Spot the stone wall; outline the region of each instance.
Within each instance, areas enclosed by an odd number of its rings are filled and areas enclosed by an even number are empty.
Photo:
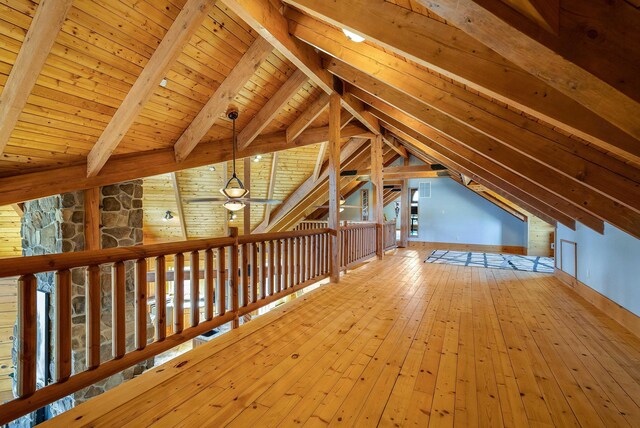
[[[40,255],[84,250],[84,207],[83,192],[62,194],[25,203],[22,227],[22,247],[24,256]],[[143,238],[142,179],[101,188],[100,218],[101,246],[107,248],[140,245]],[[86,273],[84,268],[72,269],[72,369],[75,374],[86,369],[85,349],[85,297]],[[50,406],[51,415],[56,415],[131,378],[153,365],[153,359],[133,367],[58,401]],[[111,269],[107,266],[102,268],[101,277],[102,312],[101,327],[101,361],[112,359],[111,329],[112,325],[111,298]],[[127,350],[134,350],[134,262],[126,262]],[[54,320],[53,308],[55,288],[55,273],[38,274],[38,289],[51,293],[51,303],[50,320]],[[33,417],[27,417],[13,425],[18,426],[31,426]],[[148,338],[152,339],[155,330],[148,315]],[[53,349],[51,350],[51,372],[53,372]],[[15,362],[16,355],[14,346],[13,358]]]

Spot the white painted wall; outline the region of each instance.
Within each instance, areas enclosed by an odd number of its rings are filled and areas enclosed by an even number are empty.
[[[556,258],[556,267],[560,268],[561,264],[560,240],[563,239],[577,243],[577,279],[640,317],[640,240],[606,223],[603,236],[596,232],[577,222],[576,232],[558,223],[556,242],[557,253]],[[571,274],[573,260],[569,261],[570,255],[565,254],[565,270]]]

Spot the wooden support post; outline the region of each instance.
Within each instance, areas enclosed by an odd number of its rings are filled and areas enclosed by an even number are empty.
[[[266,257],[267,247],[266,242],[260,242],[260,277],[261,275],[260,284],[260,289],[259,298],[262,299],[266,297],[267,291],[267,274],[268,270],[267,265],[267,255]]]
[[[238,315],[239,301],[238,289],[239,283],[238,284],[239,270],[239,256],[238,233],[238,227],[230,227],[230,237],[235,238],[235,244],[231,247],[230,262],[230,267],[229,284],[231,288],[231,309],[234,315],[234,318],[232,322],[232,327],[235,328],[239,327],[239,319]]]
[[[251,244],[247,243],[243,243],[241,247],[242,252],[241,267],[241,282],[242,292],[240,296],[239,306],[243,307],[249,304],[249,283],[250,279],[249,270],[249,253]]]
[[[251,293],[250,302],[253,303],[257,302],[258,298],[258,290],[259,274],[258,267],[259,263],[258,248],[259,243],[253,243],[251,246]]]
[[[199,325],[199,299],[200,295],[199,290],[200,277],[199,262],[199,251],[193,251],[190,255],[190,307],[191,311],[190,316],[190,325],[193,327]]]
[[[270,296],[275,293],[274,280],[275,282],[275,259],[274,254],[275,250],[274,241],[269,241],[269,245],[268,247],[269,251],[268,264],[269,271],[268,280],[268,287]]]
[[[251,157],[244,157],[244,166],[243,170],[244,178],[243,183],[246,190],[251,190]],[[243,210],[243,235],[251,235],[251,205],[246,205]],[[246,295],[244,298],[246,299]]]
[[[37,281],[36,277],[32,275],[21,276],[18,282],[17,317],[18,339],[17,386],[17,397],[26,397],[34,393],[36,389],[36,360],[37,338],[36,307]]]
[[[400,214],[400,224],[401,229],[399,246],[404,248],[408,246],[408,238],[410,218],[410,198],[408,184],[408,180],[404,179],[402,182]],[[405,158],[404,163],[407,167],[409,163],[409,158]]]
[[[182,332],[184,323],[184,255],[180,253],[175,255],[174,264],[174,307],[173,311],[174,333],[178,334]]]
[[[100,242],[100,188],[97,187],[84,190],[84,216],[85,250],[99,250],[101,245]]]
[[[330,265],[330,278],[332,283],[338,283],[340,279],[340,259],[339,210],[339,204],[340,198],[339,191],[340,157],[340,118],[341,102],[339,94],[331,93],[329,101],[329,136],[328,149],[329,201],[329,208],[328,227],[333,230],[331,236]]]
[[[96,265],[88,267],[86,273],[86,299],[85,303],[86,307],[86,365],[89,370],[97,368],[100,364],[101,348],[100,350],[101,340],[101,300],[100,267]]]
[[[112,347],[114,359],[122,358],[126,352],[126,326],[125,299],[126,287],[125,266],[123,262],[115,262],[112,268]]]
[[[383,194],[383,179],[382,168],[383,164],[382,139],[381,135],[376,135],[371,141],[371,181],[374,187],[374,196],[373,200],[374,204],[374,213],[376,224],[376,252],[378,259],[382,259],[384,252],[384,237]]]
[[[134,314],[135,320],[135,342],[137,351],[146,348],[147,338],[147,262],[145,258],[136,260],[135,271],[135,310]]]
[[[66,380],[71,374],[71,278],[71,274],[69,270],[63,270],[56,273],[56,286],[55,301],[56,299],[55,313],[56,321],[54,326],[55,330],[55,381],[60,382]]]
[[[160,256],[156,258],[155,269],[155,293],[156,307],[155,330],[155,341],[163,341],[166,337],[166,263],[165,256]]]

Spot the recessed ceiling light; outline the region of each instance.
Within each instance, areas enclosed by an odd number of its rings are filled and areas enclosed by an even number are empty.
[[[208,169],[213,172],[213,171],[217,171],[216,170],[215,166],[211,165]]]
[[[163,216],[163,221],[168,221],[172,219],[173,219],[173,215],[172,215],[171,211],[167,210],[165,213],[164,218]]]
[[[357,43],[363,42],[365,39],[365,38],[361,36],[346,29],[344,29],[342,30],[346,37],[350,40]]]
[[[161,88],[162,87],[166,87],[167,83],[167,79],[165,78],[163,78],[160,83]]]
[[[253,160],[254,162],[258,162],[262,159],[262,155],[256,155]]]

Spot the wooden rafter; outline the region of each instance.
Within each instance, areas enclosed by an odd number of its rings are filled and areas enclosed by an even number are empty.
[[[115,113],[90,152],[87,159],[87,176],[92,177],[98,174],[123,138],[157,88],[171,66],[183,50],[184,46],[206,18],[212,4],[209,0],[189,0],[173,23]]]
[[[506,22],[478,1],[468,0],[418,0],[420,3],[479,41],[562,93],[575,100],[637,139],[640,139],[640,125],[636,112],[640,111],[640,102],[607,83],[544,44]]]
[[[527,220],[527,216],[521,212],[495,198],[491,195],[485,191],[479,191],[469,186],[465,186],[467,188],[479,196],[511,215],[515,217],[521,221],[526,222]],[[465,185],[455,180],[454,180],[463,186]]]
[[[266,103],[262,108],[238,135],[238,148],[243,149],[247,147],[277,115],[288,102],[300,89],[308,80],[306,74],[300,70],[296,70],[293,74]]]
[[[309,126],[314,122],[323,111],[325,111],[328,106],[329,98],[327,94],[323,92],[320,96],[309,105],[304,112],[297,117],[286,130],[286,138],[288,142],[292,142]]]
[[[525,119],[520,115],[493,102],[405,61],[399,61],[397,57],[369,44],[348,42],[340,31],[324,23],[294,11],[289,11],[287,15],[292,18],[291,31],[295,36],[324,52],[367,74],[423,101],[459,120],[472,122],[478,126],[489,124],[503,128],[507,126],[516,127],[526,136],[538,138],[536,134],[554,140],[569,151],[576,150],[589,152],[590,156],[604,157],[602,153],[598,156],[593,149],[575,148],[583,145],[557,132],[553,132],[543,125],[531,119]],[[546,115],[533,114],[548,122],[605,149],[640,164],[640,145],[636,139],[574,101],[570,100],[571,105],[563,108],[561,103],[553,102],[548,103],[549,108],[558,109]],[[554,98],[552,93],[542,91],[544,103]],[[348,81],[350,77],[338,74],[343,80]],[[509,94],[517,94],[523,91],[512,90]],[[330,62],[329,68],[340,66]],[[519,104],[510,103],[517,108],[523,108]],[[475,72],[475,66],[466,68]],[[507,85],[512,81],[507,79]]]
[[[189,126],[183,133],[174,145],[176,161],[181,162],[185,160],[228,107],[230,102],[249,80],[259,66],[273,50],[272,45],[265,39],[258,37],[249,48],[227,77],[216,90],[209,100]]]
[[[177,209],[177,213],[181,229],[182,238],[187,241],[188,235],[186,221],[184,214],[183,203],[181,191],[179,182],[176,171],[171,174],[171,180]]]
[[[458,122],[452,121],[450,117],[425,108],[413,99],[391,88],[386,88],[390,90],[383,98],[388,102],[429,127],[429,131],[456,141],[480,155],[513,171],[527,180],[555,193],[581,210],[588,212],[593,216],[605,219],[620,228],[635,236],[640,236],[640,220],[637,203],[640,199],[619,193],[618,189],[602,189],[599,193],[585,183],[586,178],[579,171],[575,175],[561,174],[537,157],[527,157],[522,152],[527,147],[517,150],[510,144],[502,143]],[[363,91],[354,91],[358,97],[373,105],[380,105],[378,100]],[[636,189],[639,185],[621,179],[621,187],[625,185]],[[602,176],[616,181],[620,178],[612,174],[607,174],[601,168]],[[587,165],[593,171],[597,171],[599,167],[595,165]],[[592,186],[600,186],[600,183],[592,182]],[[586,168],[586,162],[581,167]],[[622,200],[626,205],[621,205]]]
[[[23,109],[41,71],[44,66],[50,51],[72,4],[72,0],[54,0],[41,2],[36,11],[19,52],[0,95],[0,154],[2,154],[17,123]]]
[[[100,213],[101,191],[99,187],[84,190],[84,243],[84,250],[97,250],[101,249],[100,222]]]
[[[270,170],[269,183],[267,193],[267,199],[272,199],[274,195],[275,187],[277,180],[277,172],[278,160],[279,156],[276,151],[272,156],[272,162]],[[264,215],[263,222],[267,224],[269,223],[272,206],[270,203],[265,206],[265,211]],[[323,147],[327,143],[322,143],[321,143]]]
[[[95,177],[86,177],[86,163],[8,177],[0,178],[0,205],[6,205],[56,194],[106,185],[134,179],[178,171],[184,169],[214,164],[232,159],[232,144],[230,138],[200,143],[190,157],[181,163],[176,163],[173,148],[154,150],[127,155],[114,156],[107,163],[100,174]],[[284,131],[260,136],[247,149],[238,152],[239,158],[321,143],[328,140],[328,127],[308,128],[291,144],[287,143]],[[345,138],[371,134],[358,125],[350,124],[342,129],[341,136]]]
[[[423,125],[397,110],[383,107],[385,111],[372,110],[386,125],[392,132],[398,135],[404,140],[422,149],[427,148],[447,165],[470,176],[476,181],[483,183],[489,181],[520,200],[530,201],[531,205],[540,206],[539,210],[549,212],[551,216],[568,227],[575,227],[574,220],[578,220],[601,234],[605,228],[603,222],[554,194],[526,180],[509,170],[498,165],[490,159],[484,158],[442,135],[437,134]]]
[[[222,0],[223,3],[258,33],[272,44],[275,48],[298,68],[304,72],[311,80],[328,94],[333,93],[333,80],[329,74],[322,66],[320,58],[312,48],[291,36],[288,31],[288,23],[286,19],[270,0]]]

